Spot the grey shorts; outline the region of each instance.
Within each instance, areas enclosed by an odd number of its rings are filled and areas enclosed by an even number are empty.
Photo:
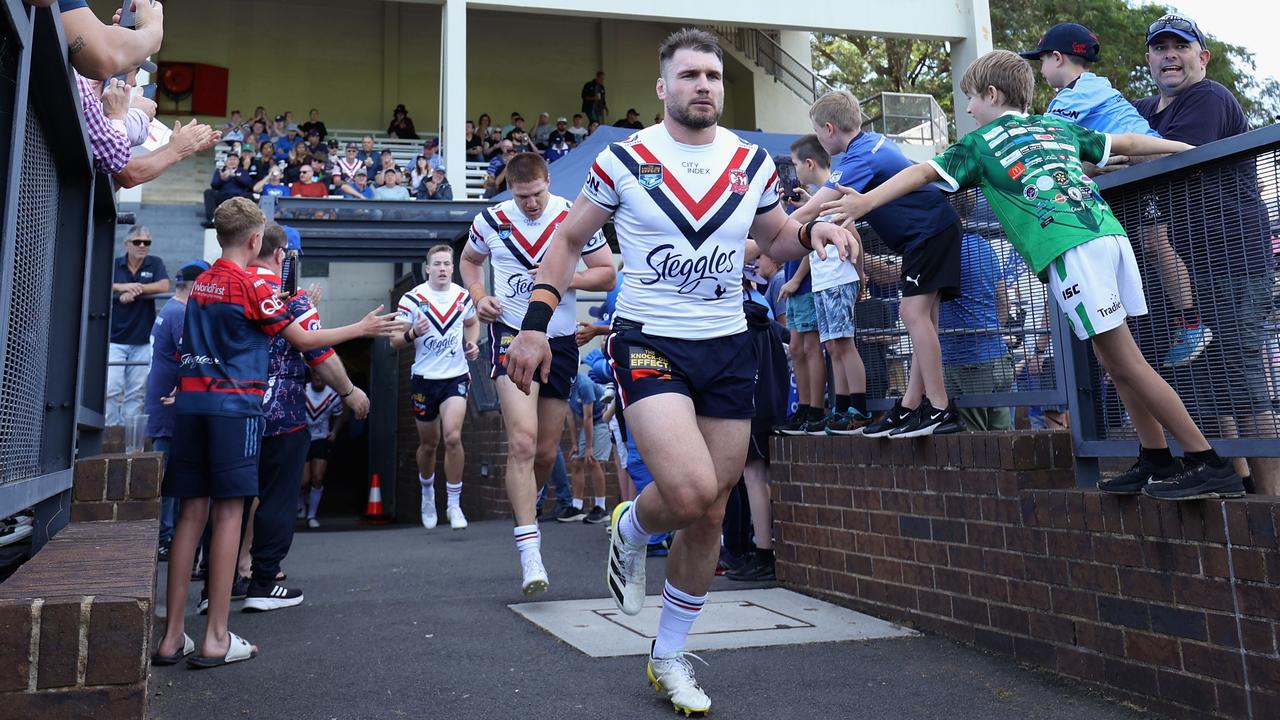
[[[592,455],[598,462],[606,462],[610,459],[612,446],[613,436],[608,424],[596,422],[593,426],[592,445]],[[577,448],[574,458],[582,458],[586,452],[585,433],[583,427],[578,427]]]
[[[855,313],[855,305],[858,295],[859,281],[849,283],[814,292],[817,327],[820,341],[825,342],[832,339],[853,338],[856,330]]]
[[[1202,320],[1213,332],[1213,339],[1201,356],[1188,365],[1174,370],[1174,386],[1201,422],[1210,418],[1227,417],[1251,417],[1272,409],[1271,395],[1266,381],[1265,358],[1268,333],[1266,320],[1272,309],[1273,282],[1271,275],[1235,276],[1209,276],[1206,272],[1196,279],[1197,301]]]

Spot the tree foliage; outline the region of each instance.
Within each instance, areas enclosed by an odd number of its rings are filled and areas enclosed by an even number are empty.
[[[1035,47],[1044,31],[1060,21],[1080,22],[1099,35],[1103,52],[1093,71],[1107,78],[1126,97],[1132,100],[1156,93],[1147,67],[1144,41],[1148,24],[1168,11],[1164,5],[1110,0],[989,0],[994,46],[1018,51]],[[833,86],[846,88],[862,99],[883,91],[927,93],[935,97],[949,117],[953,117],[952,71],[947,43],[907,39],[844,35],[814,34],[813,57],[816,71]],[[1280,83],[1274,78],[1257,78],[1253,55],[1247,49],[1219,41],[1210,33],[1207,39],[1212,56],[1207,75],[1234,92],[1255,127],[1275,122],[1280,112]],[[1044,110],[1054,92],[1038,75],[1033,110]]]

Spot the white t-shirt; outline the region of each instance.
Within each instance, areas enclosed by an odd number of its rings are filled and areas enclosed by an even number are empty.
[[[617,303],[617,316],[644,323],[646,334],[695,340],[727,336],[746,330],[741,284],[745,240],[757,215],[778,205],[777,172],[767,151],[742,140],[725,128],[717,128],[716,138],[706,146],[678,144],[661,124],[644,129],[600,152],[591,168],[583,192],[590,201],[612,212],[626,271]]]
[[[560,196],[552,195],[538,220],[529,220],[513,200],[508,200],[482,211],[475,218],[469,232],[469,246],[477,252],[490,257],[494,273],[493,293],[502,304],[501,323],[519,330],[526,313],[534,282],[534,269],[541,263],[556,229],[568,213],[571,203]],[[547,337],[552,338],[574,335],[576,329],[576,292],[568,289],[563,294],[548,326]],[[583,256],[602,249],[608,250],[604,234],[597,232],[582,249]]]
[[[826,246],[827,260],[821,260],[816,251],[810,251],[809,256],[812,291],[824,290],[860,280],[859,276],[853,263],[847,259],[841,260],[835,246],[829,244]]]
[[[309,433],[312,440],[326,439],[330,431],[331,420],[341,415],[343,411],[343,405],[337,392],[329,386],[325,386],[319,391],[314,390],[311,383],[307,383],[305,390]]]
[[[413,325],[422,317],[428,318],[428,332],[415,339],[415,359],[411,369],[413,375],[429,379],[448,379],[467,374],[468,366],[463,349],[463,328],[465,321],[475,317],[475,310],[470,296],[458,285],[451,283],[442,291],[433,290],[428,282],[417,286],[403,296],[398,304],[398,314]]]

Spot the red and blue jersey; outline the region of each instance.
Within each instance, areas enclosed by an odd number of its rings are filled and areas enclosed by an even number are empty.
[[[304,352],[297,350],[281,335],[276,335],[269,340],[267,390],[263,400],[263,410],[266,421],[265,437],[276,436],[304,429],[309,423],[306,403],[306,388],[308,384],[308,368],[320,364],[336,352],[328,346]],[[309,332],[322,329],[319,313],[303,290],[288,300],[288,309],[294,321]],[[276,292],[283,284],[281,278],[269,270],[260,267],[251,269]]]
[[[261,417],[268,376],[268,340],[281,332],[293,322],[293,315],[266,280],[225,259],[219,259],[195,281],[186,308],[175,412],[182,415],[212,415],[234,417]]]

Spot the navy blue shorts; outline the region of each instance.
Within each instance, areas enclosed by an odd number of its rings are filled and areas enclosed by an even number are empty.
[[[259,456],[266,419],[259,417],[233,417],[178,414],[176,418],[163,486],[163,495],[167,497],[200,497],[223,498],[257,496],[259,491]]]
[[[755,345],[747,331],[730,336],[700,340],[688,340],[651,336],[644,333],[641,324],[618,317],[607,340],[605,353],[609,356],[622,407],[647,397],[665,393],[677,393],[692,398],[697,416],[733,419],[749,419],[755,416],[755,389],[758,367]]]
[[[470,378],[469,373],[457,377],[444,379],[429,379],[415,375],[411,377],[411,399],[415,420],[423,422],[432,422],[438,417],[441,405],[447,400],[454,397],[466,398],[468,393]]]
[[[549,381],[541,386],[538,397],[562,400],[567,400],[574,380],[577,375],[579,360],[578,349],[573,335],[549,339],[552,356]],[[492,373],[491,378],[496,379],[507,374],[503,363],[506,350],[519,331],[502,323],[492,323],[489,330],[490,336]]]

